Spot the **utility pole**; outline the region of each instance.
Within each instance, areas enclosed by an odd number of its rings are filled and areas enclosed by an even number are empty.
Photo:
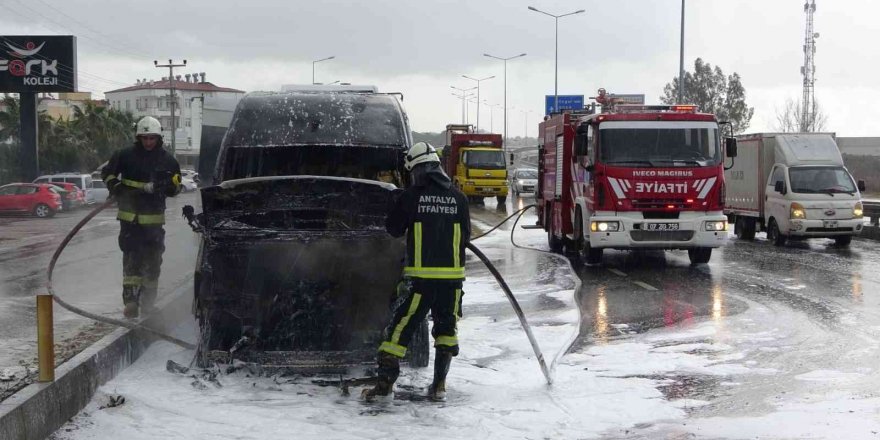
[[[479,105],[480,99],[480,83],[483,81],[495,78],[495,75],[479,79],[471,77],[466,75],[462,75],[462,77],[475,81],[477,84],[476,88],[477,92],[476,101],[477,99],[477,104],[476,125],[475,132],[479,132],[479,121],[480,109]]]
[[[507,111],[507,67],[507,61],[517,58],[526,56],[526,52],[515,56],[504,58],[495,56],[484,52],[484,56],[492,58],[503,61],[504,67],[504,132],[504,140],[506,146],[506,142],[508,134]]]
[[[814,57],[816,50],[815,44],[819,34],[814,32],[814,14],[816,10],[816,5],[815,0],[807,0],[804,6],[804,11],[807,17],[806,22],[805,41],[803,46],[804,54],[804,64],[801,68],[801,73],[803,77],[803,93],[799,129],[802,132],[811,132],[815,130],[815,107],[814,84],[815,62]]]
[[[680,69],[679,76],[678,99],[678,104],[684,104],[683,100],[684,92],[684,49],[685,27],[685,0],[681,0],[681,26],[680,49]]]
[[[174,76],[173,69],[176,67],[185,67],[187,64],[187,60],[183,59],[182,64],[175,64],[170,58],[167,64],[159,65],[157,60],[154,60],[154,66],[158,68],[169,68],[169,91],[170,95],[171,125],[171,153],[173,158],[175,156],[176,146],[176,97],[174,87]]]

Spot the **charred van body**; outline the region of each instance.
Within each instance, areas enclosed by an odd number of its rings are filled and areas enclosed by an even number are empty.
[[[403,158],[412,141],[408,121],[397,96],[375,93],[294,92],[249,94],[238,105],[219,152],[213,186],[201,189],[203,212],[196,218],[203,238],[196,268],[194,310],[201,332],[199,361],[235,359],[298,371],[335,372],[373,361],[403,268],[404,242],[389,236],[383,228],[393,189],[404,186]],[[412,365],[427,365],[427,323],[413,343]]]

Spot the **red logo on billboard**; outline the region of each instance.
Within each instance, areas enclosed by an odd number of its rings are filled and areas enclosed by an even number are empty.
[[[46,42],[44,42],[37,46],[32,42],[27,42],[24,49],[20,48],[12,44],[7,42],[6,44],[11,50],[9,54],[19,58],[23,58],[28,57],[35,55],[42,49]]]

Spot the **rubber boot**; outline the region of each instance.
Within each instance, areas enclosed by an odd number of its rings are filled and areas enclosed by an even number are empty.
[[[446,378],[450,367],[453,354],[445,350],[438,349],[435,351],[434,378],[432,383],[428,389],[428,398],[437,401],[442,401],[446,399]]]
[[[128,285],[123,287],[123,295],[124,308],[123,313],[126,318],[139,318],[139,308],[140,286]]]
[[[362,393],[362,398],[368,402],[372,402],[381,400],[388,401],[393,400],[393,386],[398,377],[400,372],[399,359],[392,355],[384,352],[380,352],[377,360],[378,366],[377,383],[373,388],[365,389]]]
[[[158,289],[155,280],[153,285],[145,285],[141,288],[140,301],[140,305],[143,310],[147,315],[151,314],[156,311],[155,302],[157,297],[157,293]]]

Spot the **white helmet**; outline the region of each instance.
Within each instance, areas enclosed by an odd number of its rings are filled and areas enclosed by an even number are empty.
[[[405,158],[404,167],[410,172],[416,165],[424,163],[434,162],[439,163],[440,161],[437,151],[433,146],[425,142],[418,142],[409,149]]]
[[[136,136],[147,135],[154,135],[161,136],[162,129],[160,124],[158,120],[150,116],[145,116],[139,120],[136,126]]]

